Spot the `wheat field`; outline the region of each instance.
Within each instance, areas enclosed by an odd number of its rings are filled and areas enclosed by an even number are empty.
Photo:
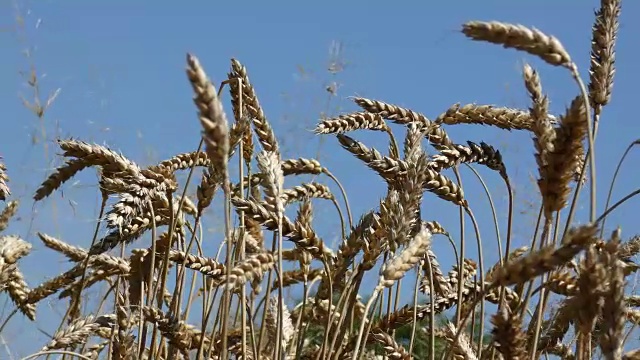
[[[36,203],[54,195],[80,172],[92,168],[99,172],[100,219],[90,245],[84,249],[42,232],[36,233],[45,247],[68,258],[67,271],[36,284],[27,284],[20,261],[31,253],[32,244],[6,231],[21,204],[11,196],[11,170],[0,161],[0,199],[5,203],[0,215],[0,284],[15,306],[14,313],[38,324],[38,305],[54,296],[68,304],[58,331],[27,359],[51,357],[69,359],[490,359],[640,359],[640,350],[632,347],[633,332],[640,321],[640,297],[630,294],[628,284],[639,268],[633,257],[640,252],[640,237],[623,238],[621,229],[605,234],[606,217],[639,192],[632,193],[616,203],[599,204],[595,165],[598,124],[612,93],[615,70],[615,44],[621,7],[619,0],[602,0],[593,25],[590,69],[579,69],[559,39],[535,28],[501,22],[470,21],[461,26],[461,33],[471,40],[500,45],[542,60],[546,66],[562,67],[576,94],[564,113],[552,115],[538,70],[524,63],[521,80],[531,100],[527,110],[501,106],[457,103],[432,120],[416,111],[374,99],[353,97],[360,111],[320,120],[315,127],[316,136],[336,138],[344,154],[362,162],[357,176],[374,176],[387,186],[375,209],[362,214],[352,214],[348,196],[337,177],[315,158],[283,158],[279,140],[258,98],[259,85],[251,83],[246,66],[234,58],[225,81],[214,85],[195,54],[186,55],[185,69],[202,134],[197,151],[177,155],[145,168],[108,147],[71,138],[56,141],[64,162],[32,193]],[[519,215],[512,209],[500,221],[508,227],[497,264],[485,263],[482,242],[493,242],[492,235],[479,233],[475,214],[484,210],[471,207],[459,179],[458,167],[482,165],[502,178],[506,194],[512,194],[508,165],[494,145],[452,140],[447,130],[459,124],[484,125],[531,134],[540,206],[536,230],[526,247],[513,247],[512,226]],[[444,229],[431,210],[425,219],[421,207],[425,196],[457,206],[476,234],[475,239],[454,238],[455,229]],[[340,219],[341,242],[333,249],[314,229],[314,200],[331,201]],[[224,237],[204,240],[203,215],[217,197],[224,205],[217,210],[224,219]],[[441,267],[431,241],[438,236],[451,241],[457,262],[450,270]],[[375,149],[356,139],[362,131],[376,131],[388,136],[388,149]],[[580,193],[590,201],[587,218],[579,218],[575,207]],[[305,295],[299,304],[288,304],[283,293],[293,288]],[[314,175],[314,180],[286,188],[285,178],[294,179],[300,175]],[[99,289],[100,298],[89,312],[85,305],[87,292]],[[414,304],[398,306],[401,291],[413,293]],[[203,241],[219,245],[217,253],[203,252]],[[373,273],[376,281],[372,289],[364,285],[363,278]],[[471,255],[469,241],[476,241],[478,252]],[[190,185],[196,188],[195,197],[186,196]],[[108,235],[99,237],[99,228],[108,228]],[[418,293],[427,297],[427,303],[418,302]]]

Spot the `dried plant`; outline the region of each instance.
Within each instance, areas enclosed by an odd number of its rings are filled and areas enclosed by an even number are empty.
[[[472,21],[463,25],[462,33],[473,40],[489,42],[535,55],[548,64],[568,68],[581,89],[562,116],[552,116],[539,72],[525,63],[522,77],[531,102],[521,109],[494,105],[454,104],[432,120],[419,111],[372,99],[352,98],[362,110],[320,120],[315,128],[316,135],[337,137],[337,150],[353,156],[363,163],[361,176],[376,175],[387,186],[377,205],[352,221],[347,194],[330,170],[313,158],[285,158],[245,67],[235,58],[222,85],[229,85],[232,118],[226,119],[225,100],[194,55],[186,56],[186,71],[202,132],[199,147],[145,168],[108,147],[72,139],[57,141],[65,161],[37,188],[32,199],[45,202],[82,170],[96,168],[102,203],[99,222],[108,232],[100,239],[98,228],[92,242],[78,246],[39,231],[37,235],[46,249],[63,255],[67,269],[31,287],[25,278],[22,258],[29,255],[33,245],[15,235],[4,234],[16,216],[19,201],[10,198],[6,165],[0,161],[0,200],[8,200],[0,215],[0,288],[16,307],[14,312],[35,322],[38,311],[58,293],[58,301],[70,301],[61,326],[41,348],[43,352],[64,351],[70,356],[93,359],[428,359],[535,359],[550,355],[565,359],[638,359],[640,351],[629,348],[628,336],[640,323],[640,298],[628,290],[629,279],[640,267],[633,259],[640,251],[640,236],[623,241],[621,230],[604,239],[604,218],[594,218],[595,197],[590,198],[591,216],[578,223],[573,201],[580,194],[587,166],[591,172],[592,196],[595,189],[594,128],[612,94],[620,0],[602,0],[593,25],[589,86],[583,86],[577,67],[560,40],[539,30],[518,24]],[[451,125],[476,124],[512,131],[519,130],[531,134],[536,165],[542,214],[528,245],[512,250],[513,201],[507,164],[498,148],[478,139],[456,142],[447,131]],[[484,241],[474,213],[476,205],[468,203],[457,168],[483,166],[502,178],[510,195],[506,248],[498,237],[498,260],[485,270]],[[478,242],[478,257],[465,254],[464,221],[457,231],[440,226],[439,206],[456,205],[472,222]],[[330,200],[337,210],[340,238],[335,248],[321,236],[324,230],[314,212],[316,200]],[[380,151],[344,133],[385,132],[389,139],[388,151]],[[214,234],[203,232],[206,211],[224,211],[224,233]],[[453,243],[456,263],[446,269],[437,243],[442,237]],[[413,304],[399,304],[398,296],[413,284]],[[329,177],[340,189],[344,199],[337,198],[323,176]],[[291,291],[301,294],[302,302],[292,305],[286,295]],[[94,300],[97,291],[103,304],[80,303],[90,293]],[[224,209],[218,209],[214,201],[221,190]],[[392,130],[397,126],[405,136],[399,143]],[[314,175],[312,181],[298,182],[297,175]],[[372,289],[368,279],[376,270],[378,278]],[[180,171],[191,171],[186,181],[175,175]],[[196,178],[194,197],[187,191]],[[232,178],[236,158],[240,172]],[[428,295],[425,301],[418,301],[418,292]],[[496,216],[496,231],[503,231]]]

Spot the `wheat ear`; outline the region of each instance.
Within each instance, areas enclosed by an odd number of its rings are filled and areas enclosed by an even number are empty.
[[[365,326],[367,323],[366,318],[370,308],[377,297],[380,291],[387,287],[391,287],[398,279],[403,277],[406,272],[412,267],[419,262],[429,248],[431,241],[431,233],[426,227],[422,227],[407,247],[402,250],[400,254],[385,264],[382,268],[380,274],[381,276],[379,282],[374,291],[365,308],[362,321],[354,349],[353,354],[353,360],[357,360],[359,349],[365,330]]]

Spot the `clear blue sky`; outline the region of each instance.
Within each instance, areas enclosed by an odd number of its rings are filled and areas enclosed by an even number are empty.
[[[523,108],[529,105],[521,78],[522,63],[527,61],[539,70],[554,113],[562,112],[578,91],[566,70],[553,68],[523,53],[468,40],[458,30],[468,20],[497,20],[534,26],[559,38],[577,63],[587,81],[593,12],[598,1],[530,1],[370,2],[361,1],[283,2],[233,2],[191,1],[180,7],[177,2],[57,1],[19,2],[25,18],[24,29],[16,33],[14,1],[4,1],[0,8],[0,36],[2,46],[0,96],[3,126],[0,135],[0,152],[8,167],[14,198],[22,201],[20,220],[7,229],[34,243],[34,252],[20,263],[31,287],[70,267],[68,262],[42,246],[35,233],[41,231],[78,245],[89,246],[99,205],[94,172],[88,170],[53,196],[34,205],[31,198],[36,188],[61,161],[53,139],[72,137],[111,146],[143,166],[196,148],[200,130],[184,70],[186,51],[197,55],[216,84],[225,78],[233,56],[246,65],[261,102],[284,147],[286,157],[314,157],[320,148],[320,160],[338,176],[347,189],[355,217],[378,204],[386,186],[340,147],[332,136],[320,143],[311,132],[322,112],[334,114],[358,109],[347,97],[358,95],[409,107],[433,118],[456,102],[492,104]],[[615,164],[628,144],[640,136],[640,125],[632,109],[640,94],[637,45],[640,27],[633,14],[640,14],[640,2],[624,1],[617,49],[617,73],[612,101],[604,113],[598,139],[599,202],[601,211]],[[501,131],[477,126],[461,126],[448,129],[455,142],[486,141],[502,151],[517,191],[516,245],[527,243],[538,207],[527,203],[537,199],[531,178],[536,174],[530,133]],[[59,87],[61,91],[44,118],[47,142],[32,143],[34,138],[41,139],[42,125],[22,104],[18,94],[33,98],[19,72],[30,68],[22,50],[32,48],[32,59],[39,74],[44,98]],[[464,172],[466,194],[480,221],[488,267],[497,259],[495,236],[484,192],[470,172]],[[26,355],[43,345],[45,337],[18,315],[3,334],[13,356]],[[425,220],[438,220],[457,236],[457,209],[427,195],[423,212]],[[614,193],[614,200],[638,187],[637,154],[632,154]],[[39,327],[51,333],[58,325],[57,316],[66,306],[53,298],[50,304],[39,304]],[[634,200],[612,216],[608,226],[621,225],[626,238],[632,234],[639,200]],[[497,204],[500,218],[506,214],[506,195],[495,174],[481,169]],[[336,242],[336,215],[324,204],[317,219],[328,225],[319,228],[327,242]],[[327,73],[331,44],[341,44],[339,57],[347,65],[334,79]],[[445,271],[449,271],[453,256],[446,241],[439,238],[434,246]],[[385,136],[360,132],[350,135],[385,152]],[[337,96],[330,99],[324,88],[334,80],[340,85]],[[208,241],[216,245],[220,237],[212,232]],[[405,135],[403,128],[393,128],[399,139]],[[9,357],[0,343],[0,359]],[[467,256],[475,257],[473,246]],[[579,220],[585,220],[583,207]],[[12,309],[5,305],[4,314]]]

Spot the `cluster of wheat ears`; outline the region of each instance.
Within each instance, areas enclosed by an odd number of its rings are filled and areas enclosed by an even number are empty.
[[[34,200],[43,200],[79,172],[90,167],[98,169],[102,206],[91,245],[87,248],[77,247],[43,233],[37,234],[45,246],[64,255],[73,265],[69,270],[30,288],[19,269],[20,259],[29,254],[32,245],[12,234],[0,237],[0,284],[22,314],[35,321],[37,304],[55,293],[70,302],[62,324],[49,342],[28,358],[49,355],[86,359],[409,359],[416,358],[495,359],[535,359],[544,356],[585,359],[599,355],[609,359],[640,359],[640,350],[632,351],[626,345],[629,332],[640,322],[640,298],[625,294],[625,279],[639,268],[632,259],[640,250],[639,236],[622,242],[620,230],[604,235],[604,220],[617,203],[596,216],[595,150],[593,146],[600,117],[611,96],[620,0],[602,0],[593,28],[589,83],[585,86],[574,62],[558,39],[533,28],[499,22],[467,22],[461,29],[466,37],[528,52],[553,66],[565,67],[577,85],[576,96],[563,115],[551,115],[538,72],[524,64],[523,79],[532,103],[528,110],[472,104],[452,106],[433,121],[417,112],[373,99],[354,98],[361,111],[319,121],[317,134],[335,134],[341,146],[381,177],[388,189],[379,206],[353,221],[344,190],[337,198],[327,185],[313,181],[284,189],[284,177],[308,174],[325,176],[342,188],[331,172],[314,159],[283,159],[275,132],[266,117],[244,66],[234,59],[227,79],[216,89],[194,55],[188,55],[186,71],[203,131],[198,149],[144,168],[106,147],[75,140],[58,140],[66,161],[36,191]],[[539,222],[528,247],[511,249],[512,205],[508,214],[506,243],[496,264],[485,270],[479,232],[477,257],[465,258],[465,239],[452,239],[458,263],[445,275],[431,246],[432,237],[452,237],[435,219],[423,220],[420,208],[425,193],[455,204],[477,229],[474,215],[456,178],[461,164],[479,164],[495,171],[503,179],[513,205],[507,168],[495,148],[485,143],[455,143],[445,129],[456,124],[479,124],[532,133],[541,201]],[[331,200],[342,218],[342,236],[338,249],[331,249],[312,227],[312,199]],[[224,200],[224,239],[210,239],[202,234],[201,218],[218,191]],[[418,273],[413,288],[427,295],[428,302],[398,306],[401,281],[411,269]],[[358,130],[384,131],[389,135],[389,149],[384,154],[343,133]],[[82,294],[97,284],[107,284],[105,295],[90,315],[81,309]],[[591,193],[589,219],[578,224],[574,217],[578,195],[586,183]],[[305,293],[302,302],[292,307],[284,301],[283,288],[298,287]],[[17,208],[17,201],[9,201],[0,215],[0,232],[6,229]],[[374,269],[380,273],[373,294],[361,290],[363,276]],[[230,93],[233,121],[228,123],[219,95],[226,84]],[[203,168],[194,200],[185,194],[196,168]],[[6,168],[0,164],[0,199],[10,198]],[[472,334],[477,325],[484,334],[485,316],[490,317],[490,342]],[[401,149],[389,125],[397,124],[407,132]],[[435,322],[436,315],[455,308],[455,315],[446,324]],[[218,254],[204,254],[203,242],[220,244]],[[230,162],[238,160],[239,180],[230,179]],[[397,330],[409,326],[409,341],[398,341]],[[286,215],[287,206],[299,204],[295,218]],[[187,183],[179,184],[176,172],[188,171]],[[426,351],[416,352],[417,338],[428,344]],[[108,236],[98,238],[100,227],[109,228]],[[435,149],[432,155],[422,147],[425,141]],[[496,311],[487,315],[485,305]]]

